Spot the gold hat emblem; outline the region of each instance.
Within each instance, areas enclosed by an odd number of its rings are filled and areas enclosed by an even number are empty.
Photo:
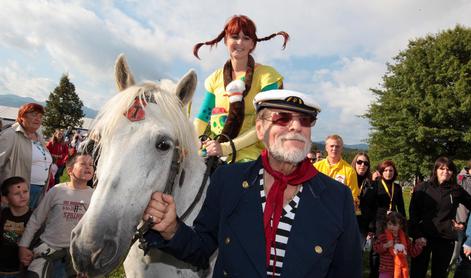
[[[304,102],[301,98],[294,96],[289,96],[291,97],[287,97],[285,100],[285,101],[294,103],[299,104],[304,104]]]

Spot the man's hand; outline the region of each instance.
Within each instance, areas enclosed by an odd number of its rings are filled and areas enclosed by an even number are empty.
[[[178,223],[176,217],[176,206],[173,197],[169,195],[159,192],[153,193],[150,201],[144,213],[143,219],[147,222],[147,219],[151,218],[155,224],[152,228],[160,233],[165,240],[170,240],[175,234],[178,228]]]
[[[25,266],[27,266],[32,262],[33,256],[33,252],[29,249],[25,247],[21,246],[19,246],[19,259],[21,263]]]
[[[462,223],[460,223],[456,222],[453,218],[452,223],[452,229],[456,231],[463,231],[465,227],[466,226]]]

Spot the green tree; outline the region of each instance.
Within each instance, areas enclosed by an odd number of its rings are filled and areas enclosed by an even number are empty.
[[[84,105],[76,93],[74,84],[69,80],[68,75],[64,74],[61,78],[60,83],[50,94],[46,103],[45,113],[44,115],[43,124],[45,128],[45,134],[50,135],[58,128],[67,128],[68,126],[77,127],[82,127],[84,114],[82,108]]]
[[[414,176],[428,176],[436,158],[442,155],[455,159],[469,159],[471,151],[471,29],[456,25],[454,29],[444,31],[437,34],[411,40],[406,50],[400,52],[393,60],[383,78],[382,89],[371,89],[377,98],[376,102],[371,105],[365,116],[369,119],[372,129],[369,138],[369,152],[375,162],[388,158],[393,159],[397,164],[399,173],[402,178],[410,178]]]

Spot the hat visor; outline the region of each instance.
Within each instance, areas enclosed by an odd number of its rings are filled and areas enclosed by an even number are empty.
[[[261,103],[258,105],[257,112],[264,108],[273,108],[298,112],[315,116],[318,114],[317,110],[300,107],[287,104],[277,103],[270,103],[266,102],[268,103]]]

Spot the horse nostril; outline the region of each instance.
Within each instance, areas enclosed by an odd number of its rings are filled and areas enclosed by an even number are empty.
[[[91,260],[92,265],[94,265],[96,269],[97,268],[101,268],[106,267],[109,263],[113,262],[113,260],[117,254],[118,249],[117,247],[117,243],[113,240],[104,240],[103,242],[103,246],[92,253],[90,258]]]

